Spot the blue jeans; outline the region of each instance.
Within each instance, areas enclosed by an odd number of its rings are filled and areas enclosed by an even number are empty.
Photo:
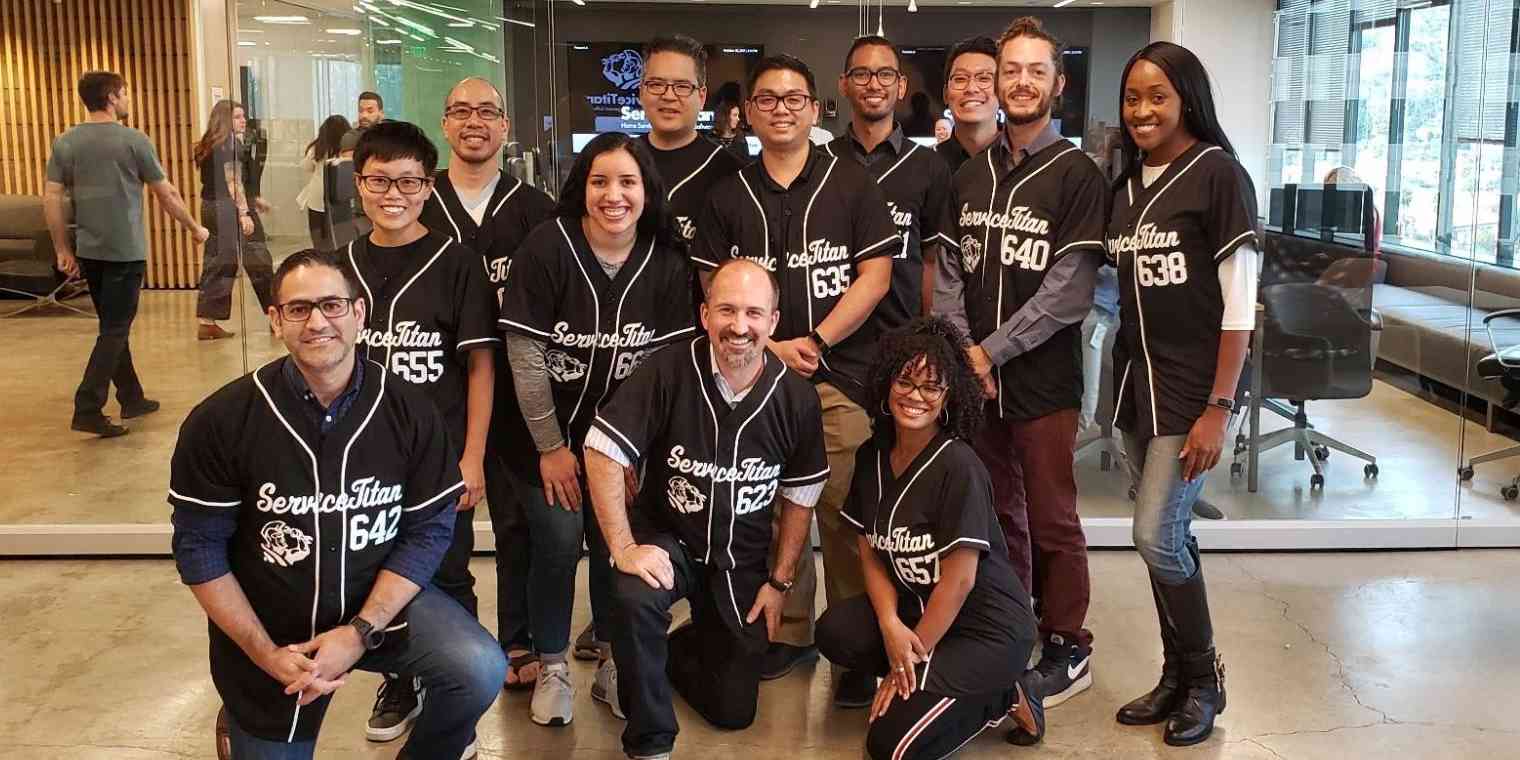
[[[584,481],[581,482],[582,504],[579,512],[549,505],[542,487],[526,486],[517,491],[528,525],[530,548],[527,588],[529,627],[535,650],[543,654],[560,654],[570,647],[571,619],[575,595],[575,580],[583,538],[590,551],[589,566],[589,590],[594,624],[605,626],[610,614],[609,602],[612,570],[608,561],[608,553]],[[606,640],[605,635],[598,632],[597,639]]]
[[[494,701],[505,678],[507,662],[495,640],[458,602],[429,585],[412,600],[408,613],[407,638],[399,645],[387,645],[378,653],[365,654],[355,666],[355,670],[398,673],[404,678],[419,677],[427,692],[423,709],[400,755],[409,758],[458,758],[474,739],[477,721]],[[244,732],[229,712],[229,724],[234,760],[305,760],[313,757],[315,742],[288,743],[255,737]]]
[[[1187,438],[1184,434],[1143,439],[1126,432],[1124,440],[1130,474],[1136,486],[1133,538],[1134,544],[1155,578],[1165,585],[1181,585],[1196,573],[1197,565],[1188,549],[1193,505],[1202,490],[1204,479],[1202,475],[1190,482],[1181,479],[1182,463],[1178,458]]]

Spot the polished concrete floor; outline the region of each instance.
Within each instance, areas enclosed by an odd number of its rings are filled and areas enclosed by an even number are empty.
[[[238,337],[206,343],[194,340],[194,291],[145,291],[132,342],[137,368],[150,394],[164,404],[160,413],[129,422],[133,434],[105,441],[67,430],[72,396],[95,333],[94,320],[54,311],[0,320],[0,344],[13,359],[0,377],[0,431],[0,461],[5,462],[10,488],[0,503],[0,524],[163,523],[169,514],[163,499],[170,456],[180,421],[197,402],[229,380],[282,354],[284,348],[268,334],[266,321],[249,289],[244,286],[242,307],[227,324]],[[1473,482],[1459,485],[1454,472],[1464,457],[1515,443],[1397,386],[1379,380],[1367,398],[1310,404],[1310,416],[1318,429],[1378,456],[1381,473],[1376,481],[1364,481],[1361,462],[1333,453],[1324,490],[1310,490],[1308,462],[1294,462],[1290,446],[1263,454],[1260,492],[1249,494],[1244,478],[1230,478],[1227,462],[1211,473],[1205,494],[1232,519],[1450,519],[1457,516],[1520,521],[1520,503],[1503,501],[1498,490],[1520,472],[1520,459],[1480,466]],[[1088,517],[1128,517],[1133,510],[1126,497],[1128,482],[1122,471],[1101,472],[1095,454],[1077,464],[1081,513]],[[1287,426],[1287,420],[1264,414],[1264,431]],[[106,413],[118,414],[113,400]]]
[[[1520,551],[1470,550],[1461,552],[1321,554],[1208,554],[1204,559],[1220,648],[1226,660],[1229,703],[1212,740],[1186,751],[1163,746],[1158,728],[1127,728],[1112,721],[1114,708],[1152,685],[1159,663],[1156,624],[1142,564],[1133,552],[1095,552],[1092,556],[1093,600],[1088,622],[1095,633],[1094,688],[1049,713],[1048,738],[1040,749],[1010,748],[996,729],[971,742],[959,758],[1226,758],[1246,760],[1348,760],[1356,758],[1512,758],[1520,755],[1520,721],[1513,712],[1514,685],[1520,678],[1520,608],[1511,603]],[[0,565],[7,589],[0,602],[9,644],[1,649],[0,756],[38,760],[158,760],[212,757],[211,727],[219,702],[207,674],[205,620],[190,593],[178,584],[171,563],[162,560],[12,561]],[[854,760],[860,756],[865,714],[830,707],[828,667],[819,665],[763,685],[757,725],[741,733],[712,730],[677,703],[682,727],[676,757],[763,760],[803,757]],[[576,716],[569,728],[543,728],[527,720],[528,694],[504,694],[481,723],[481,758],[615,760],[621,724],[588,696],[593,667],[578,662]],[[338,692],[319,744],[319,758],[390,758],[397,748],[366,743],[362,731],[377,680],[363,673]],[[484,620],[494,621],[494,579],[489,559],[476,559]],[[584,602],[575,610],[577,631],[587,615]]]

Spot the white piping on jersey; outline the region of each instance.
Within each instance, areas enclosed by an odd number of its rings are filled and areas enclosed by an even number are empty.
[[[1116,398],[1115,415],[1117,417],[1121,410],[1126,397],[1124,392],[1132,363],[1132,360],[1127,360],[1121,378],[1115,398]]]
[[[960,537],[953,540],[948,544],[933,552],[933,556],[941,556],[963,543],[976,544],[990,550],[990,543],[985,540],[967,537]]]
[[[911,744],[936,720],[956,702],[956,698],[950,697],[944,697],[924,714],[904,735],[892,753],[891,760],[902,760]]]
[[[387,374],[382,366],[379,373],[381,384],[374,403],[361,423],[345,445],[340,462],[340,470],[339,491],[342,492],[347,482],[346,468],[349,455],[354,444],[368,425],[384,399]],[[348,552],[349,539],[348,532],[349,522],[347,515],[348,510],[345,503],[343,511],[340,557],[340,567],[339,598],[340,604],[339,621],[346,617],[346,556]],[[366,358],[362,361],[374,362]]]
[[[878,184],[882,183],[888,176],[905,162],[919,147],[918,143],[910,140],[909,143],[910,147],[898,160],[897,162],[879,177],[876,180]]]
[[[273,414],[308,455],[313,469],[314,485],[314,493],[321,493],[320,478],[320,471],[317,458],[305,441],[300,437],[282,414],[263,385],[256,370],[251,375],[253,382],[265,400]],[[316,623],[318,607],[321,595],[320,591],[321,561],[314,561],[314,584],[310,626],[312,639],[316,637]],[[286,742],[292,742],[297,728],[301,707],[299,693],[295,697],[296,705]],[[320,515],[314,515],[313,526],[315,535],[314,545],[320,548],[321,544],[320,530],[321,522]]]
[[[1139,280],[1136,276],[1133,284],[1141,345],[1145,356],[1148,391],[1150,401],[1153,435],[1159,435],[1159,423],[1157,413],[1153,367],[1146,336],[1145,319],[1139,291]],[[1221,149],[1217,146],[1211,146],[1202,151],[1159,190],[1152,197],[1135,221],[1135,228],[1138,229],[1153,205],[1171,186],[1194,166],[1204,156],[1213,151]]]
[[[487,218],[493,217],[508,200],[523,186],[524,182],[520,179],[514,178],[516,183],[488,214]]]
[[[769,260],[769,247],[768,224],[763,206],[758,199],[748,182],[742,171],[737,173],[737,175],[755,206],[762,224],[763,259]]]
[[[463,480],[449,486],[442,491],[426,500],[414,506],[405,508],[402,511],[407,513],[416,511],[424,508],[454,492],[465,485]]]
[[[684,327],[671,332],[655,336],[650,340],[650,344],[657,345],[682,336],[687,333],[694,333],[696,329],[695,325]]]
[[[460,350],[469,345],[477,343],[486,343],[501,342],[499,338],[489,337],[491,338],[478,338],[459,342],[456,346],[456,351]]]
[[[631,460],[636,461],[642,458],[642,454],[636,446],[632,445],[631,440],[598,413],[594,417],[594,421],[601,423],[601,427],[607,432],[610,432],[618,438],[618,443],[624,450],[624,455],[629,456]]]
[[[1051,260],[1053,261],[1069,249],[1080,246],[1103,246],[1105,242],[1098,240],[1084,240],[1082,241],[1075,241],[1064,246],[1051,254]]]
[[[714,450],[715,456],[719,446],[719,437],[720,433],[716,413],[707,389],[707,384],[703,380],[702,369],[697,360],[696,345],[697,341],[692,341],[690,349],[690,353],[694,370],[698,376],[698,384],[702,391],[704,400],[708,407],[713,424],[714,434]],[[711,559],[712,545],[711,534],[713,509],[708,509],[708,522],[706,534],[706,541],[707,545],[703,563],[710,563]],[[708,504],[714,503],[713,483],[710,478],[709,483]]]
[[[1215,254],[1213,258],[1217,262],[1224,254],[1246,238],[1255,235],[1254,230],[1248,230],[1227,243]]]
[[[802,243],[805,250],[809,239],[808,230],[810,213],[816,199],[826,185],[833,169],[837,164],[839,158],[831,156],[831,160],[822,180],[818,184],[804,210],[802,226]],[[804,298],[807,304],[808,324],[809,330],[815,330],[817,325],[814,321],[812,297]],[[811,262],[804,265],[804,283],[811,283]]]
[[[906,484],[902,486],[892,508],[889,513],[886,529],[886,533],[890,536],[892,532],[896,509],[900,506],[901,502],[918,478],[955,439],[945,440],[923,464],[918,467]],[[894,562],[893,572],[900,582],[918,599],[922,614],[927,609],[923,597],[904,578]],[[881,453],[879,452],[877,463],[878,471],[878,492],[881,493],[880,479]],[[895,553],[888,549],[888,554],[895,559]]]
[[[740,611],[737,602],[736,592],[733,586],[732,577],[733,570],[723,572],[729,589],[731,604],[737,620],[742,624],[744,621],[744,616]]]
[[[397,290],[391,301],[387,316],[386,328],[388,333],[393,327],[395,311],[404,294],[437,260],[453,241],[446,240],[429,260],[409,279]],[[354,257],[353,247],[355,241],[351,241],[348,246],[349,261],[364,288],[369,299],[368,304],[375,304],[374,295]],[[391,354],[395,347],[387,345],[385,349],[385,360],[382,365],[387,371],[391,365]]]
[[[461,243],[463,242],[463,237],[459,226],[452,216],[448,209],[446,204],[440,196],[437,201],[444,213],[446,218],[454,230],[454,240]],[[455,194],[457,199],[457,191]]]
[[[202,500],[182,495],[176,492],[173,488],[169,488],[168,493],[173,497],[180,500],[211,507],[225,508],[237,506],[241,504],[241,500],[226,502],[214,502]]]
[[[723,148],[715,145],[712,151],[704,162],[697,168],[673,186],[667,193],[667,201],[673,198],[677,191],[689,181],[702,172],[711,162],[714,158]]]
[[[1068,144],[1068,148],[1059,153],[1021,179],[1009,192],[1005,204],[1004,217],[1010,214],[1012,201],[1022,185],[1052,165],[1066,154],[1079,150],[1076,146]],[[1003,277],[1000,269],[999,273],[994,330],[998,329],[1002,324],[1004,284],[1007,279]],[[985,285],[986,259],[991,250],[987,240],[992,225],[988,224],[984,230],[982,271]],[[1002,400],[1004,393],[1001,371],[993,373],[997,380],[997,397]],[[989,204],[989,218],[996,193],[996,172],[994,168],[993,173],[994,182],[992,200]],[[999,402],[997,406],[999,419],[1005,417],[1004,406]],[[987,150],[989,169],[993,167],[992,150]],[[1100,244],[1102,241],[1085,241]],[[1063,252],[1069,246],[1061,248]],[[1001,263],[1001,254],[997,260]]]
[[[652,259],[655,241],[651,238],[644,260],[628,281],[619,297],[614,316],[614,336],[620,328],[621,322],[621,312],[627,296]],[[606,399],[617,363],[618,351],[617,343],[615,340],[603,390],[595,404],[598,410]],[[600,324],[598,320],[597,332],[600,336]]]
[[[600,301],[596,287],[577,255],[575,245],[565,229],[562,218],[557,218],[555,222],[570,251],[570,258],[576,265],[587,285],[593,301],[593,324],[600,327]],[[575,419],[585,399],[591,378],[589,368],[582,381],[582,389],[569,418],[571,420]],[[588,368],[594,366],[597,347],[594,341],[587,364]],[[573,441],[566,441],[573,451]]]
[[[454,241],[462,244],[464,240],[459,226],[440,196],[438,202],[455,233]],[[519,179],[514,178],[516,183],[485,217],[485,219],[492,218],[506,202],[524,183]],[[457,190],[453,191],[457,201],[458,197]],[[484,226],[484,219],[483,219],[480,226]]]
[[[830,473],[830,467],[826,467],[818,472],[809,475],[797,476],[790,478],[781,478],[779,482],[783,484],[806,481]]]
[[[785,375],[785,372],[778,372],[772,385],[751,415],[739,425],[734,435],[733,455],[731,464],[734,471],[738,472],[737,463],[739,448],[739,444],[746,426],[758,416],[766,407],[775,393]],[[736,567],[737,563],[732,552],[733,540],[737,517],[737,507],[736,498],[739,486],[737,481],[730,483],[730,529],[727,545],[727,551],[731,565]]]

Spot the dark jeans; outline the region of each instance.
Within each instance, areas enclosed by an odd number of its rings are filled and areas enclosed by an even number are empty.
[[[327,214],[323,211],[308,209],[308,225],[313,248],[322,251],[330,251],[335,248],[331,235],[327,229]]]
[[[1084,646],[1091,645],[1091,633],[1084,628],[1090,596],[1086,541],[1077,511],[1073,456],[1079,409],[1067,409],[1029,420],[998,419],[995,403],[988,406],[988,418],[973,445],[992,477],[995,506],[1016,574],[1032,596],[1038,599],[1041,635],[1056,633]]]
[[[672,686],[702,717],[721,729],[744,729],[754,722],[758,701],[760,662],[768,644],[763,618],[746,627],[742,637],[729,629],[717,612],[709,586],[712,570],[690,556],[684,547],[670,535],[639,535],[640,543],[658,545],[669,554],[675,577],[674,589],[653,589],[639,577],[614,571],[612,598],[613,603],[612,652],[618,671],[619,700],[629,720],[622,736],[623,751],[631,756],[651,755],[672,750],[679,729],[673,707]],[[671,606],[684,597],[690,601],[692,623],[668,634]]]
[[[504,652],[516,649],[535,651],[528,605],[528,594],[531,541],[523,501],[535,487],[518,479],[509,469],[499,453],[488,447],[485,460],[487,504],[495,542],[494,552],[498,600],[497,637]]]
[[[272,303],[271,287],[273,276],[272,259],[260,216],[251,211],[254,227],[253,236],[242,240],[235,203],[228,201],[202,202],[201,221],[212,233],[204,245],[203,271],[199,285],[197,318],[223,320],[230,317],[233,292],[240,260],[246,270],[262,310],[267,310]]]
[[[474,739],[477,722],[494,701],[506,674],[506,660],[492,636],[451,599],[431,586],[423,589],[412,601],[408,610],[408,635],[402,647],[383,646],[384,655],[372,653],[364,655],[355,666],[359,671],[399,673],[403,679],[420,678],[427,693],[422,712],[399,756],[409,758],[457,758]],[[233,755],[236,760],[304,760],[312,757],[316,742],[288,743],[258,738],[245,733],[229,716]]]
[[[450,546],[433,578],[433,584],[442,592],[453,599],[473,617],[478,617],[478,598],[474,591],[475,579],[468,566],[474,547],[473,523],[476,512],[472,509],[456,512],[454,533]]]
[[[130,329],[136,315],[146,267],[146,261],[118,262],[79,258],[78,262],[82,273],[89,286],[89,292],[98,316],[99,333],[75,396],[74,419],[89,419],[99,417],[108,398],[110,385],[116,384],[118,401],[125,405],[143,401],[144,392],[133,365],[129,344]]]

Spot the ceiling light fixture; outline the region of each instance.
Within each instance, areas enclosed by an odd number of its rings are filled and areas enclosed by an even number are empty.
[[[378,40],[374,43],[380,45],[398,45],[402,44],[402,40],[396,39],[386,39],[382,40]]]
[[[261,23],[270,24],[309,24],[310,20],[305,15],[286,15],[282,16],[254,16],[253,20]]]
[[[811,0],[809,5],[809,9],[816,9],[819,3],[819,0]]]
[[[1060,0],[1051,7],[1056,8],[1060,8],[1075,2],[1075,0]]]
[[[362,30],[353,28],[330,28],[325,30],[328,33],[349,36],[358,36],[363,34]]]
[[[245,40],[241,40],[237,42],[237,46],[244,47],[250,47],[257,46],[257,42],[253,41]]]

